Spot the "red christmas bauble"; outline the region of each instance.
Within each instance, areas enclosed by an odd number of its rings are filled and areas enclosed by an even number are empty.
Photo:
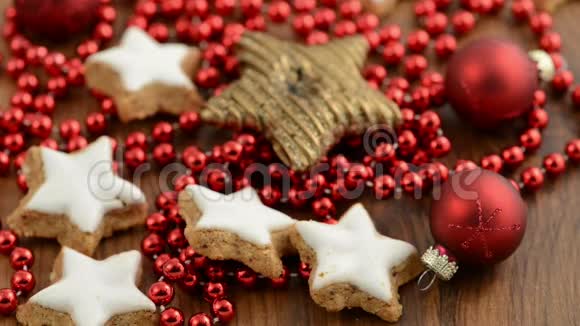
[[[448,100],[457,113],[478,128],[487,129],[495,127],[502,122],[518,117],[531,109],[533,105],[534,93],[538,86],[538,78],[537,67],[524,51],[511,42],[494,39],[483,39],[471,43],[459,50],[451,59],[448,65],[445,86]]]
[[[442,186],[439,198],[433,201],[430,214],[430,224],[432,234],[436,242],[442,245],[462,263],[472,265],[489,265],[497,263],[509,257],[518,247],[524,235],[526,224],[527,208],[519,193],[507,179],[493,172],[477,168],[456,173]]]
[[[85,31],[96,22],[98,15],[99,0],[14,0],[14,5],[18,12],[17,21],[25,30],[29,31],[35,35],[52,39],[59,40],[67,39],[73,34]]]

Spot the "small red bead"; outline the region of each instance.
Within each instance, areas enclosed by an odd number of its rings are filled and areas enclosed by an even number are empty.
[[[571,71],[565,70],[557,72],[552,81],[552,85],[554,89],[558,92],[562,92],[567,91],[569,87],[573,84],[574,80],[574,77]]]
[[[530,167],[521,172],[521,179],[524,185],[524,188],[529,191],[535,191],[539,189],[543,186],[544,182],[544,175],[540,169],[536,167]]]
[[[572,102],[576,107],[580,107],[580,85],[578,86],[576,86],[571,93],[571,96]]]
[[[7,153],[1,152],[0,153],[0,175],[3,176],[7,175],[10,170],[11,163],[10,161],[10,157]],[[16,166],[16,160],[15,162],[15,167],[18,171],[18,169]]]
[[[17,177],[17,184],[20,190],[25,193],[28,191],[28,186],[26,180],[26,178],[24,174],[18,174]]]
[[[199,17],[203,19],[204,18],[208,15],[210,11],[209,4],[207,0],[198,0],[194,1],[186,1],[185,8],[186,13],[190,16]]]
[[[543,165],[547,173],[552,176],[556,176],[562,174],[566,169],[566,161],[563,155],[559,153],[553,153],[546,156],[543,161]]]
[[[303,262],[302,261],[299,265],[299,269],[298,272],[301,278],[305,280],[308,280],[310,276],[311,272],[311,267],[307,264]]]
[[[148,27],[147,31],[150,36],[157,41],[163,43],[168,41],[169,39],[169,31],[168,26],[162,23],[153,23]]]
[[[315,216],[322,218],[332,217],[336,215],[336,209],[334,204],[329,198],[325,197],[313,201],[312,205],[312,209]]]
[[[443,13],[435,13],[425,18],[424,25],[425,23],[425,29],[431,36],[435,36],[445,32],[448,24],[448,20],[447,16]]]
[[[231,321],[235,316],[234,308],[232,303],[225,299],[216,299],[212,304],[211,310],[213,316],[217,318],[221,323],[227,323]]]
[[[400,40],[402,33],[400,26],[396,24],[388,24],[380,29],[379,33],[381,44],[387,44],[390,42],[397,42]]]
[[[410,104],[413,109],[418,112],[422,112],[429,108],[431,104],[431,100],[430,95],[431,97],[430,89],[426,87],[422,86],[417,86],[419,87],[414,88],[411,94],[411,100]]]
[[[549,30],[552,28],[553,23],[551,15],[545,12],[541,12],[532,16],[529,21],[531,29],[534,33],[540,35]]]
[[[525,158],[523,150],[518,146],[512,146],[502,151],[501,156],[506,166],[510,168],[515,168],[522,164]]]
[[[31,268],[34,262],[34,257],[32,253],[29,249],[21,247],[16,247],[10,254],[10,263],[12,267],[16,270],[24,269],[25,267],[29,269]]]
[[[429,34],[426,31],[422,30],[418,30],[409,34],[407,38],[407,45],[408,49],[412,52],[418,53],[423,52],[428,45],[430,38]]]
[[[161,281],[156,283],[152,284],[148,291],[148,297],[157,305],[166,305],[170,303],[173,299],[174,295],[174,288],[166,282]]]
[[[383,49],[382,56],[385,62],[390,65],[395,65],[401,62],[405,55],[405,48],[400,42],[396,41],[392,41],[387,43]]]
[[[12,153],[18,153],[24,150],[25,142],[23,135],[20,133],[15,133],[13,134],[9,134],[4,136],[2,142],[3,147]]]
[[[12,231],[6,230],[0,230],[0,254],[4,255],[8,255],[9,254],[13,251],[16,246],[18,242],[18,237]]]
[[[162,143],[155,146],[153,150],[153,158],[156,163],[160,166],[165,166],[170,163],[174,162],[176,157],[176,153],[173,145],[166,143]]]
[[[428,66],[428,62],[424,56],[420,55],[411,55],[406,57],[404,63],[404,68],[405,76],[411,79],[417,78],[426,70]]]
[[[174,184],[174,190],[179,192],[180,191],[184,190],[187,186],[192,185],[194,185],[196,182],[194,177],[190,175],[182,175],[175,179]]]
[[[25,72],[19,76],[17,80],[17,87],[23,91],[30,92],[35,92],[39,87],[40,82],[39,81],[38,77],[31,73]]]
[[[272,185],[267,185],[260,189],[259,194],[261,201],[267,206],[273,206],[279,203],[282,197],[280,190],[271,186]]]
[[[167,243],[171,248],[176,250],[179,249],[183,248],[187,246],[187,241],[183,233],[184,232],[180,228],[176,228],[169,232],[167,236]]]
[[[464,10],[459,10],[453,15],[452,20],[452,24],[455,31],[458,35],[464,34],[470,32],[474,28],[476,23],[474,14],[468,11]]]
[[[393,193],[396,186],[396,182],[391,176],[387,175],[383,175],[378,177],[374,181],[374,193],[377,199],[386,199],[390,197]]]
[[[521,21],[526,20],[530,17],[531,17],[535,10],[535,6],[533,1],[531,0],[522,0],[518,1],[514,1],[512,4],[512,8],[511,8],[514,18]]]
[[[18,306],[18,299],[16,293],[11,289],[0,289],[0,315],[8,316],[15,312]]]
[[[162,273],[164,277],[170,281],[178,281],[185,277],[186,273],[184,265],[176,258],[171,258],[164,263],[162,269]]]
[[[87,147],[88,146],[88,142],[86,138],[82,136],[74,136],[68,140],[66,145],[66,149],[69,153],[81,150]]]
[[[531,128],[543,129],[548,126],[549,121],[549,117],[547,112],[543,109],[539,108],[536,108],[531,111],[530,112],[528,116],[528,126]]]
[[[408,130],[404,130],[399,134],[398,139],[399,150],[405,155],[411,153],[416,149],[417,145],[417,139],[413,133],[414,132],[412,132]]]
[[[74,137],[79,136],[81,131],[81,127],[80,123],[76,120],[72,119],[69,119],[64,121],[60,124],[59,131],[60,136],[65,140],[68,140]]]
[[[219,72],[216,68],[212,67],[206,67],[208,68],[203,68],[198,71],[195,78],[196,83],[203,88],[215,88],[219,83],[221,78]]]
[[[107,122],[105,117],[102,113],[98,112],[94,112],[90,114],[86,118],[85,122],[86,126],[88,132],[94,135],[101,135],[105,133],[107,126]]]
[[[574,139],[567,143],[565,150],[566,154],[572,162],[576,163],[580,162],[580,139]]]
[[[165,242],[163,238],[159,235],[155,233],[151,233],[146,237],[142,240],[141,246],[141,250],[145,256],[152,256],[160,253],[164,250]]]
[[[204,287],[203,290],[203,295],[204,299],[208,302],[212,302],[217,299],[219,299],[225,297],[226,291],[225,285],[223,283],[215,282],[207,282]]]
[[[244,267],[237,270],[235,276],[238,283],[243,287],[247,289],[251,289],[252,288],[256,285],[257,279],[257,274],[252,270],[246,267]]]
[[[455,165],[454,169],[456,173],[464,171],[477,169],[477,164],[474,162],[470,160],[458,160]]]
[[[183,312],[178,309],[172,307],[167,309],[160,313],[160,318],[159,322],[160,326],[183,326],[184,322],[184,317]]]
[[[542,141],[542,136],[539,130],[535,128],[534,128],[526,130],[521,136],[520,134],[520,144],[528,150],[530,151],[534,151],[538,149],[541,145]]]
[[[276,0],[271,3],[268,8],[268,15],[271,21],[275,23],[282,23],[287,20],[291,13],[291,7],[286,1],[282,0]]]
[[[128,149],[138,147],[136,148],[146,149],[148,141],[147,142],[147,137],[144,133],[140,132],[133,132],[127,136],[126,141],[125,139],[125,144]]]
[[[289,281],[290,275],[290,274],[286,266],[284,266],[282,274],[278,277],[276,278],[270,279],[270,286],[275,289],[279,289],[287,287]]]
[[[264,4],[263,5],[263,0],[240,0],[240,5],[243,15],[247,17],[253,17],[259,15]]]
[[[212,326],[213,324],[211,317],[204,313],[198,313],[194,315],[189,319],[188,324],[190,326]]]
[[[547,52],[555,52],[560,51],[562,44],[561,37],[559,33],[553,32],[546,32],[548,33],[544,33],[540,39],[539,44],[541,49],[545,50]]]
[[[480,164],[482,168],[488,170],[492,171],[496,173],[500,173],[503,167],[503,162],[502,158],[498,155],[494,154],[490,155],[489,155],[482,158]]]
[[[408,194],[416,194],[421,192],[423,188],[423,180],[419,174],[414,172],[408,172],[403,175],[403,176],[401,180],[401,188]]]
[[[173,127],[170,123],[161,121],[163,122],[161,122],[157,123],[153,128],[152,134],[151,134],[153,141],[160,143],[164,143],[173,141],[174,131]]]
[[[165,232],[167,229],[169,225],[169,220],[163,215],[159,213],[154,213],[150,215],[149,215],[147,219],[146,220],[146,225],[147,229],[151,232]]]
[[[104,22],[98,23],[94,30],[93,37],[95,39],[102,42],[107,42],[111,41],[114,35],[114,31],[113,27],[110,23]]]
[[[205,154],[195,147],[192,146],[187,148],[183,151],[182,158],[182,162],[190,169],[195,173],[200,172],[206,167],[207,163],[207,157]]]
[[[172,258],[171,255],[165,253],[160,255],[154,260],[153,267],[155,273],[158,275],[162,275],[163,273],[163,267],[167,261],[168,261]]]
[[[414,6],[414,13],[416,17],[427,17],[432,15],[435,14],[437,9],[436,4],[433,0],[420,0],[422,1],[417,1]]]
[[[30,293],[34,288],[36,284],[36,280],[31,272],[22,270],[17,270],[13,275],[11,279],[11,286],[14,291],[19,292],[26,294]]]

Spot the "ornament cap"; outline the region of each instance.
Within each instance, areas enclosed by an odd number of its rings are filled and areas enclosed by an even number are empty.
[[[434,273],[436,277],[440,279],[445,281],[449,281],[455,274],[459,268],[456,261],[455,257],[444,247],[440,245],[436,245],[428,248],[422,256],[421,260],[428,270],[426,272],[430,271]]]

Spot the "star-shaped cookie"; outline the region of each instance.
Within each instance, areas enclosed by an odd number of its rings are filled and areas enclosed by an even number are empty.
[[[371,88],[361,76],[360,70],[364,63],[369,49],[366,39],[361,36],[342,39],[323,45],[309,47],[276,39],[266,34],[255,32],[245,32],[240,42],[239,57],[245,68],[241,79],[231,85],[218,96],[211,98],[201,113],[205,121],[237,129],[252,128],[263,132],[272,143],[275,151],[283,162],[296,170],[304,170],[314,165],[346,133],[362,133],[369,127],[378,124],[392,126],[400,122],[400,109],[381,93]]]
[[[316,303],[331,311],[338,311],[346,308],[359,307],[388,321],[397,321],[402,313],[402,307],[399,302],[397,290],[399,286],[416,277],[422,269],[416,250],[411,244],[384,236],[378,233],[368,213],[361,204],[356,204],[350,208],[336,225],[332,225],[311,221],[298,221],[291,233],[291,242],[298,250],[302,261],[313,267],[309,281],[311,296]]]
[[[17,311],[17,320],[24,325],[60,325],[92,326],[115,325],[157,325],[156,306],[150,299],[137,288],[136,283],[141,274],[141,254],[137,251],[129,251],[112,256],[102,261],[95,260],[64,246],[55,263],[52,277],[55,283],[40,291],[29,299],[27,303],[19,307]]]
[[[144,195],[139,188],[115,174],[112,167],[112,146],[110,138],[103,136],[81,151],[69,154],[38,146],[32,147],[27,153],[23,169],[30,190],[13,213],[7,219],[8,224],[18,235],[47,238],[56,238],[63,246],[67,246],[91,256],[103,237],[111,236],[114,231],[127,229],[143,223],[146,217],[147,207]]]
[[[254,189],[248,187],[229,195],[224,195],[198,185],[191,185],[179,194],[179,202],[180,212],[186,221],[185,235],[193,248],[200,253],[212,259],[219,260],[225,260],[230,259],[240,261],[259,273],[271,278],[278,278],[283,272],[283,267],[280,257],[294,252],[287,234],[296,221],[285,214],[263,205]]]
[[[129,27],[118,46],[99,52],[88,57],[86,63],[86,78],[88,86],[113,98],[116,104],[120,120],[125,122],[137,119],[143,119],[160,112],[178,115],[185,111],[197,109],[202,105],[203,101],[191,79],[200,65],[200,51],[196,48],[177,43],[159,44],[145,32],[135,27]]]

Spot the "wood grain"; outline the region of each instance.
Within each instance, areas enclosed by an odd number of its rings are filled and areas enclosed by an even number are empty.
[[[462,270],[452,282],[439,285],[427,293],[419,293],[411,283],[400,290],[404,310],[400,325],[579,325],[580,313],[578,302],[580,295],[580,283],[576,279],[576,272],[580,266],[580,223],[578,194],[580,190],[580,170],[572,169],[561,178],[546,185],[538,194],[525,197],[529,207],[528,230],[520,249],[508,260],[492,269],[480,270]],[[338,313],[328,313],[315,305],[309,297],[307,285],[294,279],[287,290],[258,289],[249,291],[233,287],[232,298],[236,305],[237,316],[232,325],[345,325],[360,326],[383,325],[382,320],[358,310]],[[416,200],[405,198],[380,202],[366,196],[362,201],[375,219],[378,229],[385,234],[411,242],[421,250],[426,249],[432,242],[427,221],[429,199]],[[453,140],[454,152],[446,160],[451,162],[458,157],[478,160],[484,154],[496,151],[516,139],[520,126],[498,130],[492,134],[475,131],[458,120],[446,106],[442,111],[445,133]],[[525,163],[538,163],[544,154],[562,149],[566,140],[578,135],[579,114],[572,108],[568,98],[558,98],[551,94],[549,107],[551,122],[546,132],[542,149]],[[555,29],[562,34],[564,45],[563,52],[575,74],[580,76],[580,43],[578,39],[578,18],[580,14],[580,3],[569,3],[555,14]],[[533,48],[533,36],[527,28],[515,25],[506,17],[486,18],[465,41],[491,35],[510,39],[529,49]],[[59,248],[55,241],[23,240],[23,244],[33,250],[36,260],[33,270],[38,279],[37,290],[48,286],[48,275]],[[58,103],[56,122],[71,117],[82,119],[88,112],[97,110],[97,102],[84,90],[75,90],[67,99]],[[145,231],[138,229],[102,242],[97,254],[99,259],[124,250],[138,248]],[[0,213],[3,218],[14,208],[22,195],[15,184],[15,176],[0,178]],[[191,139],[180,139],[181,144],[195,144],[206,147],[226,138],[229,133],[205,126]],[[208,310],[208,305],[198,297],[178,291],[175,305],[189,314]],[[401,23],[408,32],[415,26],[411,2],[404,2],[387,21]],[[119,138],[134,130],[148,131],[153,121],[125,125],[114,121],[110,132]],[[160,186],[156,171],[152,171],[144,177],[141,185],[152,204]],[[0,78],[0,107],[6,108],[15,83],[3,74]],[[5,257],[0,262],[0,286],[7,287],[12,271]],[[150,262],[145,262],[144,290],[154,281]],[[121,27],[132,1],[117,1],[116,6],[124,8],[117,30]],[[15,319],[0,317],[0,325],[15,325]],[[75,42],[69,44],[50,47],[71,51]],[[0,8],[4,8],[11,1],[0,0]],[[1,42],[1,53],[7,54],[5,43]]]

